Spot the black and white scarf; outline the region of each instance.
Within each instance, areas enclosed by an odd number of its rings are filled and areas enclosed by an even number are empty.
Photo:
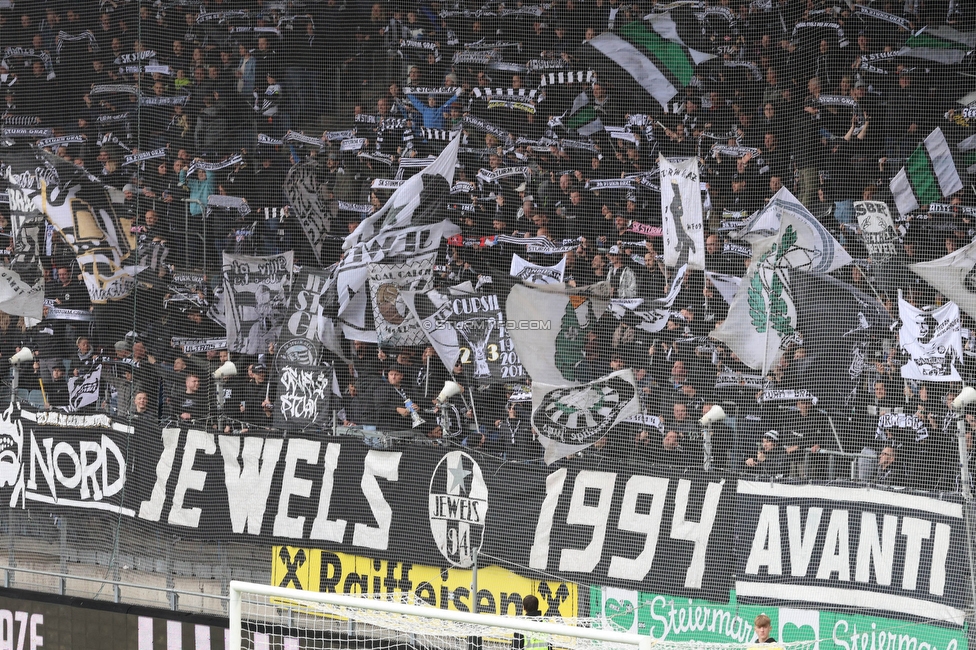
[[[187,177],[197,170],[214,171],[233,166],[242,162],[243,158],[242,154],[236,154],[221,161],[216,162],[194,161],[187,169]]]

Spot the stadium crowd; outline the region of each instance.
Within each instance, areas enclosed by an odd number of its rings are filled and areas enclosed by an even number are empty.
[[[293,249],[297,266],[328,266],[339,259],[343,237],[386,200],[402,161],[438,153],[456,128],[465,131],[449,212],[467,243],[502,234],[549,239],[560,253],[530,253],[514,245],[441,245],[434,276],[441,285],[506,276],[514,253],[545,267],[565,258],[565,282],[576,287],[608,280],[616,298],[663,298],[675,276],[662,262],[660,194],[653,178],[657,157],[699,157],[706,206],[706,270],[742,277],[751,252],[727,235],[786,186],[857,260],[834,275],[882,301],[896,319],[898,290],[915,306],[939,304],[943,299],[906,265],[943,256],[972,241],[975,199],[971,186],[946,199],[958,212],[895,217],[901,236],[894,259],[878,264],[862,244],[853,202],[874,199],[893,204],[888,181],[935,126],[954,144],[973,133],[974,119],[957,103],[972,87],[972,52],[954,62],[892,56],[919,27],[946,25],[973,36],[976,5],[958,1],[873,2],[876,13],[858,13],[850,3],[824,0],[715,0],[669,4],[687,46],[715,54],[664,108],[621,72],[594,62],[583,43],[661,9],[664,3],[572,0],[542,4],[338,1],[73,2],[50,0],[0,8],[0,85],[5,96],[3,126],[44,130],[29,141],[64,138],[49,150],[124,192],[116,211],[131,221],[143,270],[135,291],[123,301],[93,305],[70,248],[50,229],[42,247],[47,317],[38,324],[0,314],[0,373],[10,376],[7,359],[24,345],[36,355],[17,378],[20,397],[42,408],[70,407],[69,381],[103,365],[98,399],[80,410],[151,422],[182,421],[229,431],[270,428],[277,387],[273,348],[252,355],[213,349],[184,353],[178,341],[219,338],[220,253],[268,255]],[[928,489],[957,489],[959,473],[954,421],[947,405],[960,385],[902,379],[896,334],[876,342],[866,363],[857,399],[844,410],[822,411],[811,397],[773,404],[759,398],[765,389],[803,390],[810,372],[800,340],[764,380],[708,335],[730,307],[701,271],[687,272],[665,329],[650,334],[628,319],[601,318],[575,365],[579,383],[628,367],[635,372],[645,420],[623,423],[572,461],[702,466],[701,415],[720,402],[731,417],[712,428],[711,466],[770,477],[846,478],[853,457],[858,480]],[[349,364],[335,358],[344,424],[411,430],[411,403],[429,421],[419,430],[438,444],[460,443],[515,460],[539,459],[525,388],[502,384],[468,391],[476,409],[460,408],[461,433],[444,431],[430,401],[447,379],[472,386],[460,362],[451,374],[428,347],[389,349],[349,340]],[[283,189],[291,166],[317,159],[316,192],[332,217],[320,263]],[[916,416],[925,435],[888,437],[876,423],[884,411]],[[230,358],[240,373],[217,388],[211,375]],[[0,248],[13,249],[9,218],[0,213]],[[976,355],[960,369],[967,384],[976,377]],[[249,209],[212,200],[212,196],[243,197]],[[856,105],[819,102],[820,95],[851,97]],[[647,182],[594,183],[636,175]],[[974,415],[966,415],[968,441],[976,428]]]

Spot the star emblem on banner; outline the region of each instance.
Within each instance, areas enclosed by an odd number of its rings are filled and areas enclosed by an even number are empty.
[[[454,495],[460,494],[464,490],[466,478],[471,475],[471,471],[464,469],[462,458],[458,457],[455,465],[448,467],[449,483],[447,493]]]

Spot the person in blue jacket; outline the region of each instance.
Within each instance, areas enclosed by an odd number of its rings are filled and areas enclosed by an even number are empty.
[[[423,103],[415,94],[408,94],[407,97],[416,109],[421,113],[424,127],[432,129],[442,129],[446,128],[446,111],[458,98],[457,94],[451,96],[447,101],[440,105],[437,104],[437,97],[434,93],[427,95],[427,104]]]

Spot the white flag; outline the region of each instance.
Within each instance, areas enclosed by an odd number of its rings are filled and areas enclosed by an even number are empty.
[[[900,368],[902,378],[929,381],[962,381],[955,364],[962,363],[962,339],[959,307],[953,301],[933,310],[920,310],[903,300],[899,293],[899,314],[902,324],[899,334],[900,347],[912,358]]]
[[[969,316],[976,318],[976,241],[939,259],[910,265],[909,268],[946,297],[954,302]]]
[[[687,264],[689,269],[705,270],[704,244],[704,233],[700,181],[697,158],[693,157],[674,165],[660,154],[658,160],[659,165],[663,221],[664,261],[667,266],[674,267]]]
[[[705,271],[706,278],[713,284],[727,304],[731,305],[738,290],[741,284],[742,278],[732,275],[721,274],[709,271]]]
[[[751,242],[783,231],[786,226],[793,226],[795,234],[795,241],[787,261],[792,268],[813,272],[828,273],[851,262],[852,258],[843,247],[803,205],[784,187],[777,192],[765,207],[751,216],[736,234],[737,238]]]
[[[613,373],[593,382],[575,386],[561,387],[533,382],[532,396],[533,404],[532,425],[544,450],[544,460],[548,464],[569,456],[593,444],[606,435],[612,427],[621,421],[640,412],[640,406],[632,370],[628,369]]]
[[[563,280],[565,269],[566,259],[562,258],[558,264],[551,266],[543,266],[532,263],[515,254],[512,259],[510,274],[512,276],[533,284],[561,284]]]

